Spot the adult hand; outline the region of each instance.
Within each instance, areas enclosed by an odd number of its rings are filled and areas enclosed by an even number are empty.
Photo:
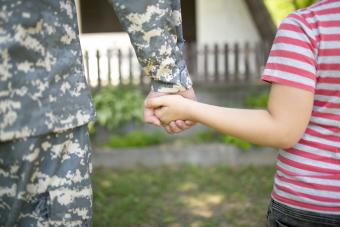
[[[170,134],[174,133],[178,133],[183,131],[192,127],[195,123],[191,121],[176,120],[171,122],[167,125],[164,126],[165,130]],[[144,120],[146,123],[150,123],[155,125],[157,126],[161,126],[161,124],[160,120],[156,117],[155,112],[155,110],[151,108],[144,105]],[[176,95],[180,95],[184,97],[192,100],[196,100],[196,98],[194,90],[192,88],[178,93],[176,93]],[[145,104],[148,99],[161,96],[168,95],[169,95],[169,93],[165,93],[155,92],[151,91],[148,95],[145,100]]]

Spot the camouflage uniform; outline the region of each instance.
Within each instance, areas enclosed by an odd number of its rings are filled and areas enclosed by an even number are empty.
[[[90,226],[92,214],[91,208],[92,198],[90,179],[90,148],[86,125],[90,121],[94,119],[94,110],[83,72],[82,58],[79,40],[75,5],[73,0],[0,0],[0,226],[48,226]],[[113,5],[135,48],[139,59],[145,70],[146,74],[151,76],[153,91],[176,92],[192,87],[181,51],[183,42],[179,0],[113,0]]]
[[[51,133],[40,136],[26,138],[2,143],[0,147],[0,226],[13,226],[11,225],[26,226],[90,226],[92,214],[92,192],[90,178],[91,167],[89,138],[86,125],[61,133]]]
[[[160,92],[169,92],[173,93],[191,88],[192,84],[182,53],[182,49],[184,41],[182,31],[182,24],[180,6],[180,0],[147,0],[143,1],[129,0],[111,0],[117,15],[121,23],[128,33],[137,55],[140,63],[143,66],[145,75],[151,76],[151,86],[152,90]]]

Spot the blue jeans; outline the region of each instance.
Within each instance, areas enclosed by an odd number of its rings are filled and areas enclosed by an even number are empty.
[[[313,212],[305,211],[289,207],[273,200],[270,203],[267,214],[267,227],[340,227],[340,215],[336,215],[324,214]]]

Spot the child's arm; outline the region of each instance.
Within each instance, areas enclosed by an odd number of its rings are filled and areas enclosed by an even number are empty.
[[[287,148],[291,147],[300,139],[304,132],[309,121],[313,104],[313,93],[302,89],[277,84],[273,84],[270,94],[267,110],[256,110],[246,109],[226,108],[204,104],[185,99],[179,96],[169,96],[152,99],[147,105],[154,107],[152,108],[163,107],[156,111],[156,115],[160,118],[163,123],[167,123],[173,120],[179,119],[183,120],[185,119],[199,122],[226,134],[238,137],[256,144],[281,148]]]

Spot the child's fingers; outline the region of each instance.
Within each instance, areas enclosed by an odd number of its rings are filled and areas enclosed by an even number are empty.
[[[195,123],[195,122],[187,120],[185,122],[186,126],[190,127],[196,124]]]
[[[160,107],[162,108],[155,109],[154,112],[156,117],[160,120],[163,125],[168,125],[170,122],[167,115],[166,110],[167,112],[168,107]]]
[[[161,107],[164,103],[163,98],[161,97],[157,97],[155,98],[151,98],[146,100],[145,103],[145,107],[155,109]]]
[[[162,118],[164,112],[164,108],[159,108],[155,110],[155,114],[158,118]]]

